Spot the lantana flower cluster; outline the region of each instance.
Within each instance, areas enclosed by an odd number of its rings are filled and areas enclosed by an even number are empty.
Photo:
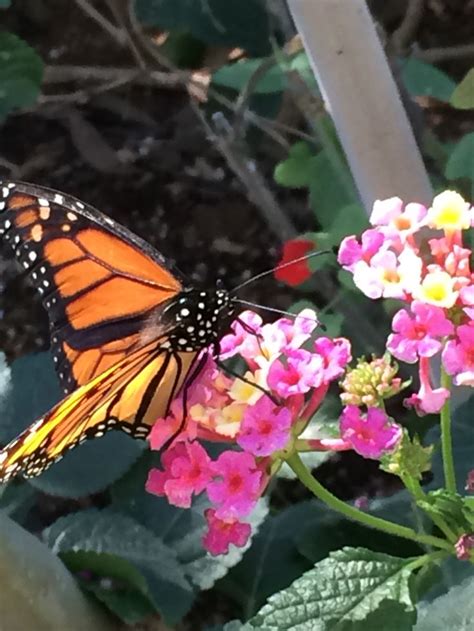
[[[177,399],[172,403],[170,415],[156,423],[150,435],[151,448],[159,450],[177,433],[176,437],[161,456],[162,468],[150,470],[147,486],[149,492],[165,496],[172,505],[189,508],[194,496],[205,493],[213,506],[205,511],[208,528],[203,544],[213,554],[227,553],[230,543],[243,547],[250,536],[251,528],[246,520],[266,488],[271,476],[279,467],[319,406],[332,382],[340,378],[350,358],[350,343],[342,337],[334,340],[324,337],[309,341],[318,323],[314,310],[304,310],[294,321],[283,318],[271,324],[262,324],[261,317],[250,311],[243,312],[232,326],[232,332],[221,340],[220,359],[239,357],[247,365],[242,378],[230,377],[218,367],[209,354],[205,366],[196,382],[187,389],[186,419],[183,425],[183,399]],[[313,449],[350,449],[353,445],[347,441],[330,439],[326,442],[322,439],[314,441]],[[203,441],[222,442],[226,448],[214,460]]]
[[[445,191],[435,197],[430,208],[417,203],[405,204],[397,197],[375,203],[370,220],[372,226],[359,237],[352,236],[345,238],[340,247],[338,258],[341,265],[353,274],[354,283],[364,294],[373,299],[385,297],[399,300],[406,304],[393,315],[392,332],[387,341],[387,349],[396,359],[419,366],[419,391],[405,400],[405,404],[414,408],[420,415],[439,412],[449,396],[449,388],[433,386],[431,364],[435,356],[440,355],[443,368],[452,378],[455,385],[474,386],[474,278],[470,264],[471,250],[463,246],[463,233],[473,225],[474,210],[457,192]]]

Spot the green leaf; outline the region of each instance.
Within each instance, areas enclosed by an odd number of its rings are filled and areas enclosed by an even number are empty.
[[[454,557],[450,557],[443,562],[439,567],[439,574],[438,579],[428,592],[424,598],[424,602],[431,602],[450,591],[453,587],[458,586],[464,581],[468,579],[474,580],[474,566],[470,563],[461,563]]]
[[[360,548],[345,548],[333,553],[299,578],[287,589],[271,597],[268,602],[250,622],[254,628],[263,631],[306,631],[328,631],[335,628],[350,631],[367,631],[366,621],[379,611],[378,624],[382,621],[388,604],[391,617],[389,628],[384,623],[383,629],[402,631],[410,629],[415,619],[415,610],[410,596],[409,581],[412,572],[409,561],[384,554],[376,553]],[[376,629],[371,623],[369,628]]]
[[[140,592],[112,585],[109,588],[108,581],[101,581],[96,584],[92,581],[86,587],[81,580],[81,586],[94,594],[104,605],[124,622],[129,625],[135,625],[150,617],[155,613],[155,609],[148,599]],[[102,583],[106,584],[105,588]]]
[[[453,588],[445,595],[439,597],[428,604],[422,604],[419,608],[419,618],[417,623],[414,628],[414,631],[444,631],[449,628],[455,631],[471,631],[474,627],[474,601],[472,597],[474,586],[474,576],[470,576],[459,585]],[[470,565],[468,564],[462,564],[458,563],[458,565]]]
[[[39,477],[30,479],[29,483],[42,492],[63,497],[75,498],[92,494],[102,490],[123,475],[140,455],[145,447],[145,443],[138,441],[118,432],[112,432],[101,438],[95,439],[76,448]],[[56,404],[62,395],[58,383],[50,353],[46,352],[26,356],[14,361],[11,367],[9,385],[0,396],[0,408],[2,412],[2,422],[0,426],[0,439],[5,442],[9,441]],[[0,363],[0,390],[5,382],[2,378],[3,373]]]
[[[342,332],[342,327],[344,320],[344,315],[340,313],[332,311],[331,309],[326,309],[328,310],[322,311],[318,314],[318,318],[321,323],[325,328],[324,331],[324,335],[331,338],[337,337],[341,336]]]
[[[15,35],[5,32],[0,32],[0,121],[6,117],[14,108],[31,106],[35,103],[40,91],[43,69],[42,61],[35,51],[22,40]]]
[[[314,167],[313,162],[315,157],[310,146],[307,142],[301,141],[296,143],[290,148],[288,158],[281,162],[275,167],[274,174],[274,178],[277,184],[288,187],[297,188],[307,187],[310,183]]]
[[[386,533],[370,529],[365,526],[346,519],[323,505],[319,505],[317,517],[308,523],[308,528],[300,537],[298,543],[298,551],[302,554],[313,564],[327,557],[329,553],[345,546],[368,548],[373,551],[390,554],[395,551],[400,556],[406,557],[415,556],[423,551],[418,545],[407,540],[402,540]],[[422,518],[417,515],[410,495],[404,491],[383,499],[370,500],[367,509],[371,515],[381,517],[402,525],[419,528]],[[418,508],[417,513],[422,513]]]
[[[102,437],[85,443],[66,454],[64,458],[38,477],[29,479],[29,483],[39,490],[50,495],[54,495],[67,498],[75,498],[87,496],[101,491],[121,477],[140,456],[147,445],[142,441],[134,440],[125,434],[113,430]]]
[[[457,109],[474,109],[474,68],[471,68],[461,82],[456,87],[451,97],[450,104]]]
[[[445,175],[447,179],[454,180],[465,177],[474,182],[474,132],[472,132],[467,134],[455,145],[447,162],[445,169]]]
[[[297,71],[305,82],[311,85],[313,90],[317,89],[313,74],[305,52],[301,51],[280,64],[276,59],[273,65],[264,73],[253,88],[252,94],[271,94],[283,92],[288,86],[288,81],[286,75],[287,71]],[[244,59],[231,64],[227,64],[218,69],[212,76],[212,82],[216,85],[229,88],[240,92],[247,84],[263,63],[267,63],[268,58],[256,58],[252,59]]]
[[[298,543],[305,531],[319,519],[319,505],[315,502],[303,502],[281,511],[278,515],[267,518],[250,548],[245,554],[241,562],[219,583],[218,587],[232,597],[243,607],[244,619],[254,615],[270,595],[286,587],[296,578],[313,565],[298,552]]]
[[[148,591],[146,581],[130,562],[116,556],[102,553],[79,551],[62,553],[61,558],[78,579],[81,586],[84,590],[91,592],[112,611],[125,622],[129,624],[140,622],[145,617],[155,613],[155,608],[147,595]]]
[[[262,0],[208,0],[204,2],[193,0],[135,0],[135,11],[138,19],[145,24],[173,31],[189,31],[197,38],[212,45],[238,46],[243,48],[253,55],[263,55],[271,53],[270,36],[270,20]]]
[[[422,445],[417,434],[412,439],[406,429],[405,429],[401,440],[395,450],[389,454],[385,454],[381,459],[381,469],[390,473],[401,476],[403,474],[421,481],[424,473],[431,469],[431,465],[433,449],[432,445],[426,446]]]
[[[333,246],[338,246],[344,237],[354,234],[359,234],[369,227],[369,222],[368,217],[363,207],[360,203],[354,203],[335,210],[334,218],[330,228]]]
[[[452,493],[445,489],[437,489],[427,493],[425,497],[417,502],[419,506],[429,514],[440,517],[456,532],[469,532],[472,528],[472,509],[466,504],[461,496],[456,493]]]
[[[228,622],[224,625],[219,625],[205,628],[205,631],[253,631],[253,627],[249,624],[245,624],[238,620],[233,620]]]
[[[152,464],[154,454],[146,454],[126,476],[112,488],[113,505],[133,518],[160,538],[176,555],[187,578],[196,589],[208,589],[228,572],[230,568],[238,563],[252,541],[242,548],[231,545],[227,555],[212,556],[203,548],[202,539],[207,526],[204,517],[204,512],[211,504],[202,496],[195,499],[190,509],[181,509],[170,505],[165,498],[155,496],[145,491],[145,481]],[[252,527],[253,538],[267,515],[268,509],[265,500],[261,500],[248,519]]]
[[[333,454],[331,451],[322,451],[320,452],[312,452],[300,453],[301,460],[302,460],[306,467],[312,470],[315,469],[328,460]],[[284,462],[276,474],[280,478],[295,480],[297,477],[291,468]]]
[[[194,597],[193,590],[187,579],[174,551],[164,544],[161,539],[129,516],[107,509],[101,511],[90,509],[61,518],[43,533],[45,541],[54,552],[64,555],[65,562],[72,561],[71,553],[77,554],[80,550],[97,555],[95,562],[90,555],[89,561],[95,573],[100,573],[100,567],[104,568],[104,573],[118,577],[141,590],[168,623],[176,623],[189,610]]]
[[[224,65],[215,72],[212,77],[212,82],[216,85],[232,89],[240,92],[247,84],[254,74],[266,60],[261,58],[256,58],[252,59],[244,59],[232,64]],[[284,76],[279,66],[275,63],[259,80],[253,89],[253,94],[271,94],[277,92],[282,92],[285,86]]]
[[[305,82],[310,90],[312,91],[314,96],[321,96],[321,94],[308,58],[307,53],[303,50],[298,53],[292,58],[288,69],[291,71],[296,71]]]
[[[412,57],[403,63],[401,75],[405,85],[409,93],[414,96],[430,96],[442,101],[449,102],[456,86],[455,82],[445,73],[432,65]]]
[[[37,501],[37,494],[31,486],[22,484],[10,484],[2,488],[0,499],[0,510],[19,523],[24,523],[30,511]]]
[[[317,219],[324,231],[328,232],[332,236],[333,225],[338,218],[337,231],[334,236],[335,242],[343,231],[340,224],[344,225],[344,219],[352,219],[349,214],[342,210],[352,206],[357,199],[357,193],[351,183],[349,190],[341,183],[341,179],[351,182],[351,175],[344,165],[345,174],[338,173],[328,157],[327,152],[323,150],[311,160],[311,176],[309,185],[311,205]],[[338,212],[343,213],[339,218]]]
[[[19,358],[13,362],[9,370],[10,374],[8,382],[1,395],[1,403],[2,421],[0,425],[0,440],[6,442],[12,439],[30,424],[51,408],[62,397],[50,353],[46,352],[34,354]],[[1,369],[2,385],[7,377],[6,366],[4,362]]]

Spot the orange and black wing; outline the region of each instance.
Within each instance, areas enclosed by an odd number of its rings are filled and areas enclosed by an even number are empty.
[[[102,436],[108,429],[119,429],[137,438],[145,438],[151,427],[158,418],[166,416],[170,404],[193,369],[198,352],[171,352],[161,344],[159,338],[138,349],[65,398],[42,418],[38,420],[0,451],[0,483],[6,482],[18,473],[30,478],[38,475],[59,459],[69,450],[87,439]]]
[[[50,318],[52,351],[58,375],[65,392],[72,392],[77,387],[87,383],[116,363],[137,347],[140,331],[152,311],[181,291],[183,283],[160,254],[146,242],[98,211],[74,198],[52,190],[24,183],[0,181],[0,233],[13,249],[20,264],[27,272],[40,293]]]

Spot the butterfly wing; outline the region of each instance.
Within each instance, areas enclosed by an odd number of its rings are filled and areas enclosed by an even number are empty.
[[[146,242],[95,209],[74,198],[52,190],[24,183],[0,181],[0,234],[12,247],[20,264],[27,272],[42,297],[50,318],[52,349],[58,375],[65,392],[71,392],[118,362],[137,346],[140,331],[153,309],[175,296],[183,287],[177,273],[170,270],[169,265],[159,253]]]
[[[42,418],[38,420],[0,451],[0,482],[4,483],[20,472],[26,477],[33,477],[40,474],[69,450],[87,439],[102,436],[108,429],[119,429],[137,438],[145,438],[156,420],[167,415],[171,402],[183,386],[187,377],[192,371],[199,352],[172,352],[163,346],[161,340],[154,340],[128,355],[61,401]]]

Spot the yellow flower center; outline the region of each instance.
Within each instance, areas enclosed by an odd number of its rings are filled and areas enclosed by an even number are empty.
[[[465,201],[461,195],[453,191],[445,191],[434,198],[432,206],[429,211],[429,225],[434,228],[448,231],[461,230],[466,229],[470,227],[471,218],[469,210],[469,204]]]
[[[420,287],[418,294],[418,298],[427,303],[442,307],[449,308],[453,306],[457,298],[457,293],[453,289],[454,279],[448,273],[441,271],[436,271],[426,275]]]

